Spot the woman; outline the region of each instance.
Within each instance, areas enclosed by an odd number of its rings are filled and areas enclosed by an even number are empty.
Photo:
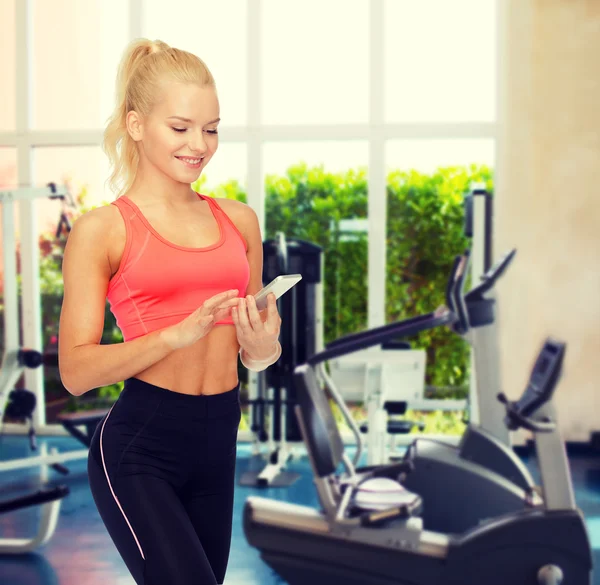
[[[256,215],[246,204],[231,200],[213,200],[190,189],[218,148],[219,107],[214,78],[200,58],[162,43],[140,39],[130,45],[123,56],[117,81],[117,105],[105,131],[104,147],[114,168],[109,181],[119,196],[113,203],[90,211],[74,222],[63,260],[64,298],[60,319],[59,356],[62,384],[77,397],[94,388],[125,380],[122,394],[95,431],[87,462],[92,494],[106,529],[138,585],[192,585],[223,583],[230,550],[237,432],[241,414],[237,370],[238,352],[245,367],[259,372],[278,360],[282,350],[278,340],[281,322],[273,295],[269,296],[267,309],[259,314],[253,297],[262,287],[262,239]],[[100,345],[106,298],[125,339],[122,344]]]

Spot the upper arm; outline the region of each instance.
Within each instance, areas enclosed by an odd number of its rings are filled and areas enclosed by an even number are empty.
[[[256,295],[263,287],[262,279],[263,265],[263,244],[258,217],[254,209],[242,202],[230,199],[218,199],[219,203],[228,216],[233,222],[246,241],[247,249],[246,254],[250,270],[250,277],[246,292],[247,295]]]
[[[110,221],[113,216],[107,206],[87,212],[75,221],[70,232],[64,252],[62,267],[64,294],[60,316],[58,349],[60,374],[64,384],[68,389],[70,366],[71,351],[78,346],[89,344],[99,344],[104,326],[106,295],[111,273],[106,244],[110,226]]]
[[[262,276],[263,270],[263,245],[259,222],[256,212],[248,206],[246,206],[245,214],[244,229],[243,233],[246,239],[247,245],[247,257],[250,269],[250,278],[246,294],[255,295],[263,288]]]

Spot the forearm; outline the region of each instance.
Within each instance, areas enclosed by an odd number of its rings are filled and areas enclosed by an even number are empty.
[[[91,344],[76,347],[67,356],[66,363],[60,365],[61,380],[69,392],[76,396],[80,396],[92,389],[113,384],[134,376],[162,359],[174,351],[164,338],[162,330],[125,342],[105,345]]]

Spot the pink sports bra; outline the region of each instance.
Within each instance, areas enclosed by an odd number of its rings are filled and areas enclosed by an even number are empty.
[[[110,203],[118,207],[124,220],[126,229],[126,244],[117,273],[110,280],[107,293],[110,308],[123,335],[124,341],[128,341],[179,322],[198,308],[209,298],[225,290],[238,289],[238,297],[245,296],[250,274],[246,253],[247,246],[243,237],[231,220],[213,198],[198,194],[201,199],[206,200],[219,227],[220,237],[216,243],[202,248],[189,248],[176,245],[168,241],[155,231],[136,205],[125,195]],[[233,324],[233,320],[229,317],[216,324]]]

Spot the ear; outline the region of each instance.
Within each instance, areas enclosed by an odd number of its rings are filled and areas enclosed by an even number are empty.
[[[136,112],[132,110],[127,113],[126,120],[126,124],[127,130],[132,139],[137,142],[142,140],[144,131],[143,123],[140,115]]]

